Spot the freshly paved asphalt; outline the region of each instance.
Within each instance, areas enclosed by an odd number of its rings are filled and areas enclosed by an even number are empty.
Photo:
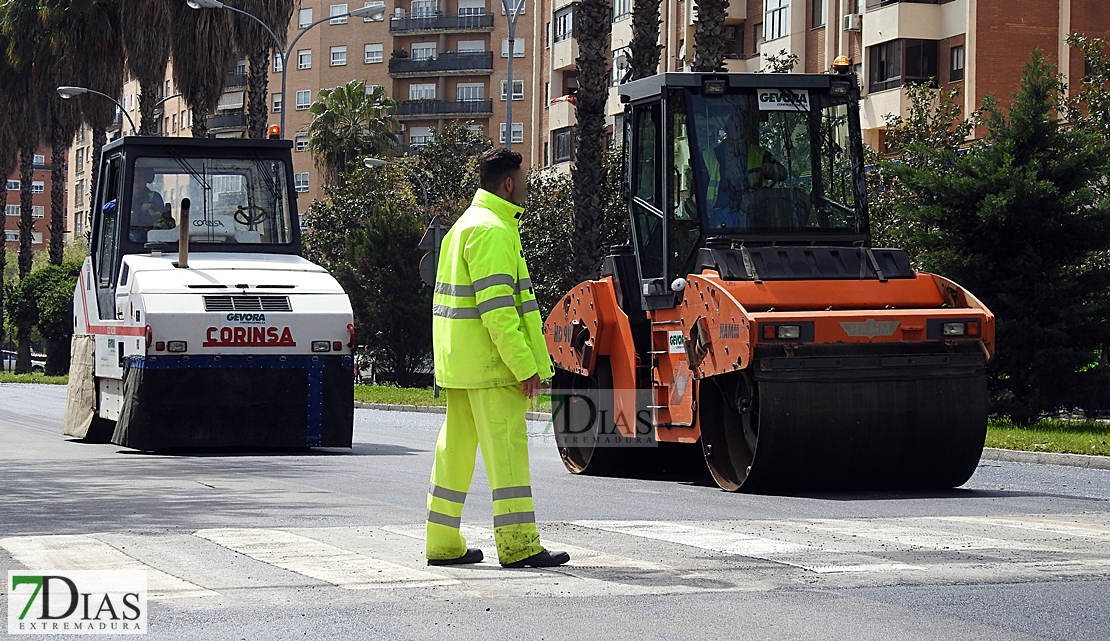
[[[964,488],[934,493],[854,493],[770,496],[725,493],[688,469],[641,479],[590,478],[567,474],[540,423],[532,423],[532,479],[541,532],[546,539],[615,556],[562,572],[501,570],[490,562],[473,571],[453,569],[440,573],[452,586],[351,589],[236,549],[217,547],[201,531],[228,528],[264,533],[285,532],[414,570],[424,570],[420,534],[431,454],[442,415],[357,410],[354,448],[280,454],[229,453],[154,455],[72,441],[60,435],[64,387],[2,385],[0,398],[0,571],[24,567],[10,551],[17,542],[70,534],[105,543],[148,566],[211,591],[212,596],[160,599],[151,605],[149,637],[160,639],[456,639],[678,639],[715,637],[773,639],[1042,639],[1106,641],[1110,636],[1110,471],[985,460]],[[489,529],[491,501],[480,465],[464,511],[464,522]],[[879,570],[835,571],[838,557],[888,562]],[[779,546],[769,552],[753,551],[752,539]],[[831,554],[832,571],[812,560]],[[952,536],[953,550],[935,543]]]

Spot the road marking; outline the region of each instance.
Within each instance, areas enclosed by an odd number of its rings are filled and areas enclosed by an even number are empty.
[[[1110,528],[1093,524],[1083,525],[1051,519],[1030,517],[934,517],[940,520],[954,522],[988,525],[1029,530],[1075,537],[1110,540]]]
[[[459,581],[444,576],[365,556],[292,533],[269,529],[209,529],[196,532],[195,535],[259,561],[348,589],[363,589],[437,586],[458,584]]]
[[[668,542],[734,555],[757,558],[800,568],[817,573],[878,572],[920,570],[925,568],[871,556],[847,553],[784,541],[678,523],[646,521],[573,521],[575,525],[623,534]]]
[[[146,565],[112,546],[89,535],[48,535],[0,538],[0,545],[9,551],[15,560],[30,569],[41,570],[146,570],[148,578],[148,599],[192,598],[217,595],[217,593],[188,582]]]
[[[760,523],[774,524],[797,529],[811,529],[851,537],[857,537],[914,548],[921,548],[939,551],[981,550],[990,549],[1030,549],[1021,543],[991,538],[987,538],[899,525],[874,520],[856,519],[849,520],[829,519],[817,519],[805,521],[761,521]]]

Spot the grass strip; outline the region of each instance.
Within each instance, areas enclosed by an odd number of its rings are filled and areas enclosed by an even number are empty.
[[[387,385],[357,385],[355,389],[355,400],[361,402],[398,405],[446,406],[446,394],[441,390],[438,398],[433,397],[433,390],[429,388],[404,388]],[[529,411],[550,412],[550,395],[540,395],[533,401]]]
[[[1003,449],[1038,452],[1066,453],[1110,456],[1110,423],[1091,421],[1075,421],[1055,419],[1044,419],[1028,427],[1018,427],[1007,419],[992,418],[989,422],[985,446]]]
[[[30,383],[60,385],[66,385],[68,382],[68,375],[56,376],[47,376],[39,373],[17,374],[9,372],[0,372],[0,383]]]

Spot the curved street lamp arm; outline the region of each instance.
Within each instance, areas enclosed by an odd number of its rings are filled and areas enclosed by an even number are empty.
[[[131,127],[133,135],[137,133],[138,129],[122,104],[116,99],[104,93],[94,90],[86,88],[86,92],[100,96],[109,99],[117,106],[121,113],[127,120]]]

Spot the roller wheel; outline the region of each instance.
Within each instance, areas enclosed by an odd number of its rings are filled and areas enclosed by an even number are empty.
[[[627,448],[607,446],[595,446],[592,442],[597,435],[600,420],[593,420],[591,429],[581,435],[580,442],[559,447],[560,458],[570,473],[590,475],[620,475],[626,470]],[[587,377],[557,369],[552,389],[580,391],[600,400],[603,406],[613,407],[612,386],[612,372],[608,358],[598,356],[591,376]],[[585,402],[571,397],[562,410],[571,414],[571,424],[584,424],[588,421],[585,414],[593,411]]]
[[[701,381],[699,419],[702,449],[708,469],[714,480],[723,489],[736,492],[746,482],[758,447],[759,428],[758,399],[754,383],[742,373],[709,378]]]

